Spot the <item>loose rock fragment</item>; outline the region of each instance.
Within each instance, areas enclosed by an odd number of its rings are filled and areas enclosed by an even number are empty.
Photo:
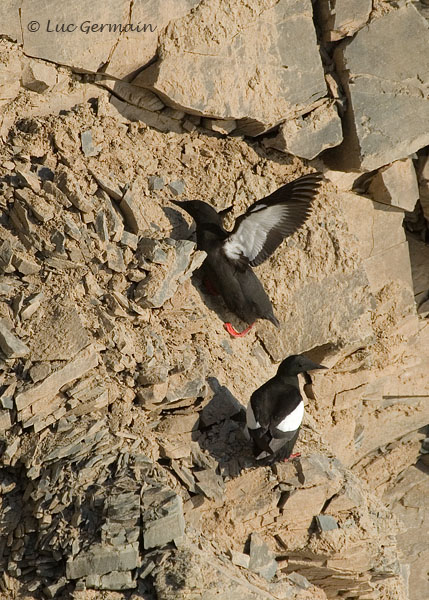
[[[209,130],[217,132],[226,135],[232,132],[237,126],[237,122],[233,119],[225,120],[220,120],[203,118],[202,122],[202,126]]]
[[[164,185],[164,181],[162,177],[154,176],[150,176],[148,179],[149,189],[154,191],[163,189]]]
[[[91,130],[86,130],[81,133],[81,140],[82,150],[85,156],[89,157],[96,156],[100,153],[101,149],[101,145],[95,146],[93,144],[92,135]]]
[[[43,93],[56,84],[57,80],[57,71],[54,65],[30,59],[24,67],[21,78],[22,84],[26,88],[39,93]]]
[[[150,269],[148,277],[139,283],[135,291],[135,299],[141,306],[154,308],[162,306],[164,302],[173,296],[179,284],[182,283],[191,276],[192,272],[201,265],[205,257],[205,253],[200,251],[196,251],[194,242],[182,240],[178,241],[172,240],[167,240],[162,242],[155,242],[153,245],[152,256],[158,255],[157,261],[161,260],[160,256],[165,256],[162,263],[159,267],[154,264]]]
[[[0,347],[4,354],[9,358],[18,358],[26,356],[31,352],[27,345],[23,343],[20,339],[11,332],[9,328],[5,319],[0,319]]]
[[[37,195],[29,189],[17,189],[15,192],[16,197],[23,201],[28,207],[36,218],[38,220],[43,223],[48,221],[54,217],[55,213],[53,207],[41,197]]]
[[[16,171],[18,178],[23,185],[32,189],[36,193],[40,192],[41,188],[40,182],[38,177],[33,173],[29,171],[25,171],[17,168]]]
[[[92,169],[88,170],[103,190],[112,198],[117,201],[122,201],[123,194],[117,184],[113,182],[110,178],[102,174],[98,173]]]
[[[279,133],[275,138],[267,138],[263,141],[265,146],[274,148],[307,159],[312,159],[326,149],[336,146],[341,143],[343,138],[342,131],[341,120],[333,102],[323,104],[304,116],[289,120],[280,126]]]
[[[132,233],[137,235],[146,229],[150,229],[149,224],[144,215],[142,203],[138,203],[133,196],[133,195],[129,189],[123,197],[119,206],[126,222]]]
[[[103,575],[115,571],[129,571],[138,567],[140,561],[139,556],[138,543],[134,543],[118,548],[98,545],[94,544],[88,552],[82,553],[75,558],[69,559],[66,564],[66,575],[68,579],[78,579],[92,575]]]
[[[371,181],[368,191],[376,201],[403,209],[410,212],[414,210],[416,203],[419,198],[419,187],[412,159],[408,159],[400,160],[380,169]]]
[[[185,187],[185,183],[181,180],[177,180],[172,182],[168,184],[168,186],[170,190],[175,196],[180,195],[184,192]]]
[[[268,580],[271,580],[274,576],[277,570],[277,564],[275,560],[274,555],[262,539],[257,533],[252,533],[250,540],[250,559],[248,568]]]
[[[321,532],[324,531],[329,531],[331,530],[338,529],[338,523],[337,521],[333,516],[321,514],[316,516],[316,519],[318,527]]]
[[[143,493],[142,497],[143,509],[143,522],[144,548],[149,549],[155,547],[162,546],[175,539],[179,539],[184,535],[185,523],[183,515],[183,510],[182,499],[171,490],[162,490],[158,488],[151,488]]]
[[[66,384],[80,377],[93,368],[98,364],[98,353],[90,346],[79,353],[74,360],[48,377],[41,383],[26,390],[18,394],[15,399],[17,409],[21,411],[40,399],[51,398]]]
[[[85,213],[90,213],[93,209],[93,203],[85,197],[75,176],[69,168],[62,165],[59,170],[56,171],[54,180],[60,189],[67,197],[77,209]]]

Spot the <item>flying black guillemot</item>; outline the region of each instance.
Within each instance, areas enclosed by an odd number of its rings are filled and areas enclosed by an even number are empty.
[[[316,194],[322,178],[321,174],[316,172],[301,177],[283,186],[268,196],[259,200],[250,206],[247,211],[236,219],[233,230],[229,232],[222,226],[222,210],[219,214],[211,205],[201,201],[172,201],[192,216],[196,223],[197,247],[208,254],[203,265],[208,280],[224,300],[227,307],[244,321],[251,325],[239,334],[229,322],[224,324],[225,329],[233,336],[240,337],[248,333],[256,319],[266,319],[279,328],[279,323],[273,312],[273,307],[261,283],[251,268],[259,265],[271,255],[286,237],[290,236],[302,226],[310,214],[311,204]]]
[[[292,458],[296,456],[291,454],[298,436],[304,413],[304,401],[300,389],[299,374],[303,374],[307,384],[311,381],[308,371],[328,368],[322,365],[315,363],[303,355],[292,355],[282,361],[275,376],[264,384],[253,393],[248,404],[246,414],[246,422],[248,431],[253,441],[256,460],[267,459],[276,459],[277,457]]]

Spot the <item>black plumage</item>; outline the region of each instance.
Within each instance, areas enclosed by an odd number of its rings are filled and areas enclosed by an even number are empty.
[[[302,355],[292,355],[281,363],[275,376],[260,387],[251,396],[246,413],[247,428],[254,445],[254,450],[257,460],[268,459],[270,462],[278,458],[289,458],[298,436],[304,413],[304,400],[300,391],[299,374],[303,374],[307,383],[310,379],[308,371],[327,368],[314,362]]]
[[[223,228],[221,215],[210,205],[201,201],[174,202],[192,216],[196,223],[197,244],[198,248],[207,252],[204,268],[208,279],[223,298],[228,308],[251,326],[257,318],[266,319],[278,327],[279,323],[274,314],[271,303],[261,283],[251,268],[259,265],[269,257],[286,237],[294,233],[303,225],[310,213],[311,205],[321,181],[321,175],[317,172],[299,178],[283,186],[270,195],[252,204],[245,213],[237,217],[233,230],[229,232]],[[244,335],[250,327],[240,334],[236,332],[230,323],[226,323],[225,327],[232,335]]]

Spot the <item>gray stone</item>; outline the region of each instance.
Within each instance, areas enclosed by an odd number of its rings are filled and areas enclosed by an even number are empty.
[[[96,156],[100,153],[101,149],[101,145],[95,146],[93,144],[92,133],[90,129],[85,131],[81,132],[81,144],[82,150],[85,156],[89,157]]]
[[[286,0],[281,0],[272,6],[260,1],[253,7],[236,2],[225,5],[219,0],[208,3],[201,3],[188,15],[174,22],[160,38],[159,60],[141,72],[132,83],[159,92],[164,101],[174,108],[195,114],[226,120],[254,120],[260,133],[290,117],[309,112],[316,102],[327,93],[312,17],[311,0],[298,0],[292,3]],[[290,44],[288,39],[306,39],[305,45]]]
[[[138,236],[134,234],[127,231],[124,231],[123,233],[120,241],[121,245],[126,246],[130,248],[134,251],[137,250],[138,242]]]
[[[348,107],[344,121],[345,141],[329,157],[342,170],[356,169],[371,170],[408,156],[429,143],[429,129],[423,125],[429,122],[429,104],[427,100],[427,87],[429,83],[429,30],[426,22],[410,3],[375,20],[358,32],[351,41],[341,43],[334,53],[335,63],[348,99]],[[392,45],[391,39],[406,40],[405,46],[400,43]]]
[[[107,226],[107,220],[105,212],[101,209],[97,214],[95,220],[95,228],[97,233],[99,237],[102,242],[106,242],[109,240],[109,236]]]
[[[142,501],[144,506],[143,515],[143,530],[144,548],[147,549],[163,546],[170,542],[183,537],[185,528],[185,523],[183,515],[183,506],[181,497],[176,494],[171,490],[161,490],[157,488],[153,488],[144,492],[142,496]]]
[[[365,25],[372,9],[372,0],[336,0],[334,4],[329,0],[320,0],[316,6],[316,13],[318,17],[318,21],[322,29],[324,40],[329,41],[336,41],[346,36],[352,35],[359,29]]]
[[[21,274],[25,275],[29,275],[34,274],[40,272],[41,266],[35,262],[19,256],[14,255],[12,261],[14,266]]]
[[[16,336],[11,332],[5,319],[0,319],[0,347],[3,352],[7,358],[18,358],[23,357],[29,355],[30,351],[29,347],[25,344]]]
[[[320,532],[334,530],[334,529],[338,529],[338,524],[337,520],[333,517],[329,515],[319,514],[321,515],[316,515],[316,521]]]
[[[197,481],[196,487],[204,494],[207,498],[215,500],[220,500],[223,498],[224,488],[224,484],[223,480],[221,476],[216,474],[214,470],[206,469],[202,471],[195,471],[194,474]]]
[[[87,589],[94,589],[118,591],[136,588],[137,584],[131,572],[125,572],[113,571],[111,572],[100,576],[96,574],[91,574],[87,576],[85,581]]]
[[[66,575],[68,579],[78,579],[92,575],[102,575],[114,571],[129,571],[138,567],[140,562],[138,541],[134,543],[118,548],[111,546],[103,546],[95,543],[87,552],[80,553],[77,557],[69,559],[66,564]]]
[[[12,425],[11,418],[11,414],[9,410],[0,410],[0,433],[3,434],[8,430],[10,429]]]
[[[13,397],[17,386],[17,382],[12,382],[14,383],[9,384],[3,392],[0,397],[0,405],[5,409],[12,409],[14,406],[13,401]]]
[[[80,377],[97,365],[99,356],[97,352],[90,346],[78,354],[75,359],[62,368],[56,371],[49,376],[42,382],[23,391],[16,395],[15,402],[18,411],[21,411],[39,400],[54,397],[63,386]]]
[[[413,211],[419,197],[419,187],[413,161],[409,158],[403,160],[397,161],[379,170],[372,180],[369,186],[368,191],[376,201],[403,209],[410,212]]]
[[[156,253],[160,256],[164,253],[167,264],[155,265],[151,266],[149,275],[137,285],[134,298],[136,302],[145,308],[157,308],[163,305],[165,301],[172,297],[176,291],[178,286],[191,276],[194,270],[200,266],[205,258],[205,252],[197,251],[194,243],[186,240],[175,241],[173,240],[167,240],[162,242],[157,242],[152,245],[152,256]]]
[[[175,196],[183,194],[183,193],[185,189],[185,184],[182,180],[178,180],[172,182],[168,184],[168,187],[173,194]]]
[[[65,302],[61,303],[52,301],[43,306],[43,308],[37,315],[37,330],[35,322],[35,330],[29,343],[31,351],[31,356],[34,361],[67,360],[72,358],[80,351],[88,345],[89,339],[87,332],[82,323],[78,313],[75,307]]]
[[[294,584],[303,589],[308,589],[313,586],[312,585],[305,577],[296,572],[291,572],[293,573],[289,573],[287,577],[291,580]]]
[[[193,475],[191,470],[184,466],[179,465],[176,460],[171,460],[171,467],[174,472],[182,482],[188,490],[193,493],[196,493],[195,479]]]
[[[311,280],[304,281],[287,300],[288,308],[283,317],[281,308],[277,310],[277,316],[282,323],[282,330],[274,330],[266,328],[258,334],[261,338],[266,349],[274,361],[280,361],[287,355],[308,350],[327,343],[338,343],[341,339],[349,343],[353,340],[369,338],[372,333],[367,317],[374,306],[374,299],[368,287],[368,276],[365,267],[361,265],[353,271],[346,273],[331,273],[319,282]],[[312,322],[314,314],[318,315],[317,327],[307,327],[307,323]]]
[[[334,101],[329,101],[316,108],[306,115],[289,120],[280,126],[278,135],[274,138],[266,138],[263,144],[267,147],[272,147],[305,159],[312,159],[328,148],[334,147],[340,144],[343,138],[341,120],[336,109]]]
[[[274,557],[274,555],[262,539],[257,533],[252,533],[250,539],[250,551],[249,570],[253,571],[268,580],[271,580],[277,572],[277,563]]]
[[[164,181],[162,177],[156,176],[149,176],[148,179],[149,189],[152,190],[159,190],[163,189],[164,185]]]

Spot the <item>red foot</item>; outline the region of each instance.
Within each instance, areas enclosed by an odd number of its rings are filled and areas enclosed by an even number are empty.
[[[206,290],[209,294],[214,296],[219,295],[219,293],[216,288],[214,284],[211,281],[211,280],[206,277],[203,281]]]
[[[289,457],[284,459],[285,462],[287,462],[294,459],[301,457],[301,453],[294,453],[296,454],[291,454]]]
[[[227,322],[223,324],[223,326],[230,335],[234,337],[242,337],[246,335],[251,329],[254,325],[252,324],[246,328],[246,329],[241,332],[237,332],[234,328],[231,323]]]

